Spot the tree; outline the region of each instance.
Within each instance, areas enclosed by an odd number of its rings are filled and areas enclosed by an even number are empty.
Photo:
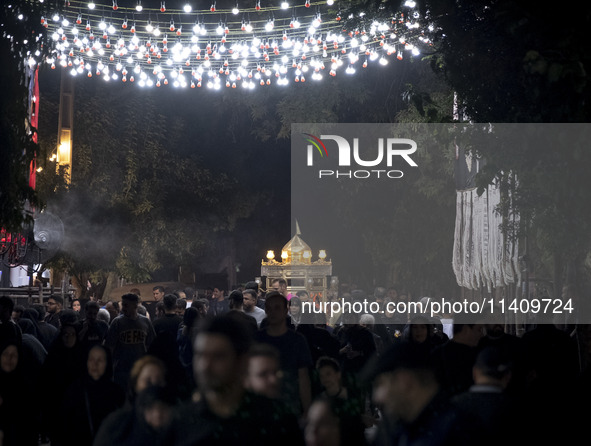
[[[4,2],[0,8],[0,24],[2,31],[0,38],[0,84],[3,88],[2,99],[0,103],[0,227],[10,231],[20,231],[23,225],[32,221],[32,209],[40,207],[41,203],[34,189],[29,183],[29,170],[38,148],[33,136],[35,129],[31,127],[29,83],[38,62],[48,53],[48,45],[43,45],[45,39],[40,21],[42,6],[39,2],[17,0],[13,2]]]
[[[589,98],[591,92],[588,75],[591,59],[581,38],[591,19],[591,8],[582,6],[564,22],[558,21],[551,27],[547,26],[555,16],[554,8],[531,2],[428,2],[440,30],[438,40],[438,56],[434,60],[434,66],[457,92],[467,116],[477,122],[510,123],[567,123],[588,122],[590,117]],[[534,129],[517,143],[486,145],[475,148],[476,154],[487,162],[477,180],[481,188],[495,181],[507,182],[507,175],[514,175],[520,185],[514,190],[513,208],[521,214],[526,225],[521,227],[521,235],[527,234],[532,245],[537,245],[544,256],[548,255],[553,261],[544,268],[554,281],[554,297],[560,297],[563,280],[576,281],[579,288],[589,278],[589,270],[585,271],[584,261],[591,249],[589,220],[591,197],[586,173],[591,164],[591,153],[584,147],[585,131],[574,141],[568,137],[569,129],[563,128],[566,138],[555,140],[555,144],[539,144]],[[567,268],[571,277],[565,277]]]
[[[238,180],[227,173],[215,173],[202,162],[198,149],[188,153],[187,147],[196,147],[184,137],[189,134],[193,122],[163,113],[164,107],[148,94],[142,95],[137,89],[113,84],[106,90],[96,83],[82,82],[77,87],[75,106],[75,132],[71,185],[55,189],[55,168],[49,160],[42,176],[43,193],[51,197],[50,208],[63,217],[66,236],[62,249],[62,256],[54,261],[65,267],[84,284],[92,274],[101,276],[104,282],[107,272],[113,271],[129,280],[137,282],[147,281],[159,271],[168,271],[168,275],[174,277],[179,265],[189,265],[204,256],[216,262],[213,240],[234,230],[238,221],[251,215],[259,197],[246,189],[238,190]],[[52,91],[48,87],[45,99],[49,109],[55,106],[57,90]],[[52,137],[44,132],[45,147],[52,147]],[[210,139],[199,142],[211,148]],[[46,132],[54,127],[48,123]]]
[[[456,92],[461,111],[474,123],[586,123],[590,116],[590,87],[588,74],[591,60],[583,36],[591,21],[591,7],[581,6],[562,20],[557,20],[555,8],[538,2],[428,0],[416,2],[424,20],[422,25],[432,24],[433,53],[430,57],[432,68]],[[582,288],[591,275],[585,263],[591,248],[589,221],[591,197],[586,173],[591,165],[590,152],[578,140],[573,144],[564,144],[536,146],[534,134],[516,144],[482,144],[473,147],[473,151],[485,164],[477,178],[480,190],[496,181],[508,185],[510,176],[517,178],[519,186],[513,190],[512,211],[521,213],[523,223],[518,234],[523,237],[527,234],[530,246],[536,247],[539,257],[529,261],[537,263],[543,259],[553,259],[542,268],[554,279],[554,296],[560,296],[563,279]],[[393,17],[400,9],[402,2],[368,2],[352,2],[347,12],[352,12],[355,17],[344,25],[357,26],[380,17]],[[506,200],[499,211],[508,212]],[[362,18],[357,14],[361,9],[366,13]]]

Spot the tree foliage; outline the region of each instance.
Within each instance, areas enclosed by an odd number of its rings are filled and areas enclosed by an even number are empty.
[[[556,20],[556,10],[551,5],[529,2],[487,1],[469,2],[428,2],[428,6],[439,27],[438,52],[432,63],[457,93],[467,116],[476,122],[511,123],[586,123],[590,117],[590,86],[588,73],[591,66],[591,58],[584,42],[584,34],[590,23],[591,7],[581,6],[565,20]],[[477,180],[481,188],[495,181],[505,182],[507,175],[514,175],[518,182],[512,205],[524,218],[523,235],[526,230],[532,244],[540,247],[543,257],[548,255],[554,260],[544,269],[555,281],[554,295],[559,295],[567,264],[573,275],[567,280],[580,282],[585,258],[591,249],[589,219],[591,198],[587,172],[591,164],[590,152],[580,138],[585,139],[586,130],[573,142],[572,127],[563,127],[563,139],[558,134],[553,144],[536,144],[536,131],[508,144],[494,144],[477,147],[475,151],[486,163]]]
[[[29,184],[29,166],[38,151],[38,145],[34,142],[29,111],[30,100],[29,93],[29,80],[34,74],[35,64],[29,64],[29,58],[34,57],[38,62],[47,52],[48,45],[44,45],[43,28],[38,20],[41,15],[41,5],[37,2],[22,0],[11,2],[3,2],[0,8],[0,26],[1,30],[0,41],[0,83],[3,89],[2,98],[0,102],[0,227],[10,231],[18,231],[26,223],[32,221],[32,208],[40,207],[41,203],[35,191]]]
[[[86,275],[98,271],[114,271],[129,280],[139,282],[150,280],[155,272],[183,264],[188,265],[205,254],[212,255],[214,239],[233,230],[239,220],[247,217],[253,212],[246,199],[246,190],[238,189],[238,180],[225,172],[214,172],[203,163],[197,149],[192,153],[183,153],[179,146],[186,148],[191,121],[166,114],[152,95],[140,95],[136,89],[113,86],[106,90],[91,82],[81,82],[76,88],[72,179],[70,186],[55,189],[54,170],[48,165],[44,176],[45,186],[54,187],[50,206],[64,219],[66,238],[62,249],[70,271],[86,271]],[[57,98],[49,96],[43,99],[49,103]],[[254,204],[258,198],[256,194],[249,197]],[[51,137],[47,135],[48,147],[51,147]],[[204,140],[206,147],[212,141]]]

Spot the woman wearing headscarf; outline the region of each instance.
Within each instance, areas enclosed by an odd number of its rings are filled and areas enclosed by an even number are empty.
[[[123,406],[125,399],[124,391],[112,381],[112,363],[109,351],[100,345],[94,345],[89,349],[86,364],[86,372],[69,386],[65,394],[63,405],[62,439],[65,444],[75,444],[81,446],[90,446],[103,420],[111,413]]]
[[[59,446],[63,444],[61,440],[62,429],[60,409],[62,405],[65,392],[72,383],[85,373],[86,369],[85,365],[86,355],[78,340],[77,336],[80,329],[79,323],[70,321],[63,321],[56,338],[49,349],[42,371],[46,386],[44,390],[42,413],[43,417],[44,434],[49,435],[52,446]]]
[[[37,446],[39,437],[39,429],[38,394],[35,387],[30,384],[38,381],[38,377],[35,368],[27,367],[23,359],[22,348],[12,341],[7,341],[0,344],[0,429],[3,446]]]

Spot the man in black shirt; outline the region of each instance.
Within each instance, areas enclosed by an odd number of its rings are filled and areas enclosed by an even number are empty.
[[[252,336],[243,321],[224,315],[204,320],[198,331],[194,344],[193,370],[199,391],[199,395],[196,401],[180,407],[177,423],[174,427],[175,446],[220,445],[228,446],[249,445],[265,446],[278,445],[304,445],[303,437],[295,417],[287,412],[281,403],[261,395],[254,394],[244,388],[243,380],[247,370],[248,352],[252,343]]]

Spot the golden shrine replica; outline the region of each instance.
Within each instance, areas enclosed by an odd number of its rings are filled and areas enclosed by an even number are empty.
[[[301,290],[306,290],[314,301],[326,301],[329,292],[336,292],[338,284],[338,277],[332,276],[332,264],[324,249],[319,250],[317,260],[312,262],[312,251],[308,244],[302,240],[299,226],[296,221],[296,233],[288,243],[281,249],[281,261],[275,260],[275,253],[272,249],[267,252],[267,261],[261,260],[261,276],[265,278],[266,289],[270,290],[274,279],[282,278],[286,280],[288,293],[294,295]]]

